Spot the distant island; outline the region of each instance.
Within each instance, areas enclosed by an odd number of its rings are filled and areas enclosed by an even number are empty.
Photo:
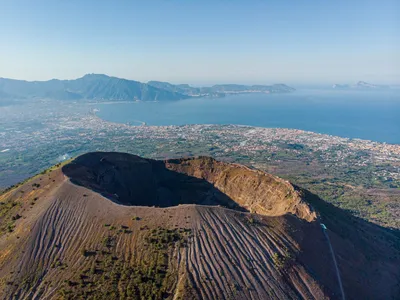
[[[332,88],[337,89],[352,89],[359,90],[378,89],[388,89],[389,87],[390,86],[383,85],[379,85],[368,83],[364,81],[360,81],[355,84],[352,85],[348,84],[334,84],[332,87]]]
[[[151,81],[146,83],[109,76],[102,74],[88,74],[80,78],[73,80],[62,80],[54,79],[47,81],[29,81],[0,78],[0,100],[3,101],[21,99],[32,99],[36,98],[64,100],[79,100],[84,99],[98,101],[171,101],[191,98],[196,97],[222,97],[228,94],[251,93],[284,93],[296,90],[284,84],[266,85],[252,85],[252,86],[232,84],[216,85],[209,87],[192,87],[187,84],[181,84],[175,85],[167,82]]]

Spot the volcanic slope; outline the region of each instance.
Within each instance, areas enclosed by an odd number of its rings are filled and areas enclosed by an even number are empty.
[[[400,294],[400,267],[399,233],[362,221],[324,202],[316,196],[274,176],[239,165],[223,163],[207,157],[162,161],[144,159],[130,154],[97,152],[83,155],[61,166],[56,166],[3,193],[0,198],[0,294],[5,299],[280,299],[341,299],[342,294],[327,238],[332,243],[346,299],[396,299]],[[325,235],[321,223],[328,228]]]

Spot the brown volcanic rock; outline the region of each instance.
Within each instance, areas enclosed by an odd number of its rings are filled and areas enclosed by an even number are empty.
[[[312,211],[311,207],[302,199],[301,192],[296,190],[290,183],[282,179],[267,173],[236,164],[230,164],[217,161],[209,157],[199,157],[201,158],[190,159],[172,160],[165,162],[168,169],[206,180],[208,182],[212,183],[215,187],[234,200],[237,204],[253,213],[269,216],[280,216],[291,213],[310,222],[316,219],[316,213]]]
[[[277,177],[241,166],[219,162],[209,158],[154,161],[127,154],[98,152],[83,155],[66,165],[36,177],[0,196],[0,295],[6,299],[98,298],[154,299],[320,299],[341,297],[335,270],[328,244],[320,225],[321,221],[326,224],[341,274],[345,293],[348,299],[395,299],[400,293],[400,269],[399,234],[357,219]]]
[[[241,207],[251,212],[268,216],[279,216],[290,213],[310,222],[316,219],[316,215],[307,203],[303,201],[301,194],[288,182],[275,176],[256,170],[252,170],[244,166],[220,162],[208,157],[161,161],[150,160],[127,154],[121,153],[104,154],[99,152],[77,158],[74,162],[64,167],[63,172],[75,183],[98,191],[111,198],[116,202],[128,205],[139,205],[164,207],[182,204],[222,205],[236,208]]]

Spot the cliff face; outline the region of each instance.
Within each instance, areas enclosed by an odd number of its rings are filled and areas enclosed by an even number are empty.
[[[390,299],[399,294],[400,270],[399,234],[354,218],[306,191],[294,187],[288,182],[274,176],[242,166],[220,162],[207,157],[162,161],[149,160],[125,153],[87,153],[64,166],[51,169],[0,195],[0,294],[6,299],[60,299],[97,299],[101,298],[148,299],[314,299],[341,298],[341,293],[327,238],[329,235],[336,257],[347,299]],[[325,233],[321,227],[320,221],[329,228]]]
[[[316,214],[307,203],[302,200],[301,191],[295,190],[290,183],[270,174],[256,170],[252,170],[244,166],[220,162],[208,157],[202,157],[191,159],[169,160],[162,162],[114,152],[111,159],[108,154],[94,153],[89,156],[83,156],[63,168],[64,173],[71,178],[72,182],[98,191],[118,202],[127,205],[137,205],[165,207],[183,204],[221,205],[233,208],[241,208],[253,213],[269,216],[279,216],[290,213],[310,222],[316,219]]]
[[[174,160],[166,161],[166,168],[191,176],[203,179],[210,183],[222,192],[231,198],[236,203],[250,212],[268,216],[281,216],[290,213],[295,215],[310,222],[316,220],[316,214],[308,204],[303,200],[301,191],[296,189],[288,182],[275,176],[257,170],[253,170],[241,165],[223,163],[208,157],[200,157],[202,158]]]

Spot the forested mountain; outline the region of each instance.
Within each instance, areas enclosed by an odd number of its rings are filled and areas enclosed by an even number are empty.
[[[59,80],[55,79],[47,81],[26,81],[0,78],[0,95],[5,94],[16,99],[21,98],[48,98],[62,100],[75,100],[80,99],[97,100],[120,101],[132,101],[136,100],[149,101],[159,101],[178,100],[188,98],[186,95],[165,90],[141,82],[98,74],[89,74],[74,80]]]

